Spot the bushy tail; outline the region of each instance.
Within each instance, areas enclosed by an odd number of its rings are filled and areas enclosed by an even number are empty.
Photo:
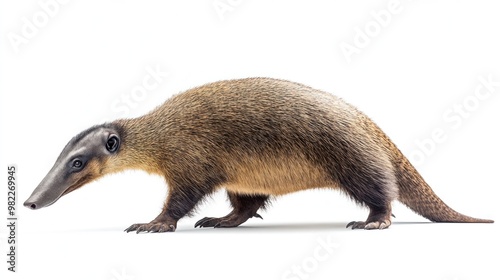
[[[396,176],[399,180],[399,200],[404,204],[417,213],[430,220],[436,222],[470,223],[493,223],[493,220],[483,219],[479,219],[467,216],[457,212],[444,203],[434,192],[408,160],[398,151],[397,159],[395,164]]]

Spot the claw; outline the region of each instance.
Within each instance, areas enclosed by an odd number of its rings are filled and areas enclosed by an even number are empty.
[[[364,229],[370,230],[373,229],[378,229],[380,226],[380,222],[373,222],[366,224],[364,227]]]
[[[203,227],[211,227],[210,222],[214,221],[215,220],[219,218],[208,217],[204,217],[206,218],[203,218],[197,222],[195,224],[195,228],[198,227],[202,228]]]
[[[196,222],[194,226],[195,228],[200,227],[202,227],[202,225],[205,221],[209,219],[208,217],[205,217]]]
[[[381,221],[365,222],[359,222],[353,221],[347,224],[346,227],[347,228],[351,227],[353,230],[356,229],[363,229],[367,230],[378,229],[384,229],[388,228],[391,224],[390,220],[379,220]]]
[[[379,229],[385,229],[389,227],[389,223],[388,225],[386,222],[382,222],[379,227]]]
[[[146,225],[140,225],[136,230],[136,234],[138,234],[138,233],[146,231],[144,226]]]
[[[352,227],[352,229],[356,229],[359,225],[360,222],[352,221],[346,225],[346,228]]]
[[[137,233],[135,234],[144,233],[154,233],[167,232],[171,232],[175,231],[176,227],[173,224],[157,222],[145,224],[134,224],[129,227],[123,231],[128,232],[134,231]]]
[[[351,227],[352,230],[357,229],[361,229],[365,228],[365,222],[361,222],[353,221],[349,223],[348,223],[346,227],[347,228]]]
[[[253,217],[263,219],[261,215],[257,213],[255,213]]]
[[[134,224],[124,230],[126,233],[127,231],[127,233],[132,231],[136,231],[137,229],[140,225],[141,224]]]

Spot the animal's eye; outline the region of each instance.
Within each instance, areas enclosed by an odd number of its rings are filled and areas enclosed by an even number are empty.
[[[80,160],[74,160],[73,162],[73,166],[74,168],[78,168],[78,169],[82,167],[83,165],[82,161]]]
[[[106,143],[106,149],[110,152],[115,152],[118,148],[119,144],[119,140],[117,136],[113,135],[110,137],[109,137]]]

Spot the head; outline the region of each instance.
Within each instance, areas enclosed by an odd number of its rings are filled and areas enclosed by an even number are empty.
[[[113,124],[107,124],[93,127],[79,134],[70,141],[63,150],[52,168],[26,201],[23,206],[33,209],[39,209],[50,205],[54,203],[61,197],[106,174],[110,172],[110,163],[120,153],[122,146],[122,133],[119,127]]]

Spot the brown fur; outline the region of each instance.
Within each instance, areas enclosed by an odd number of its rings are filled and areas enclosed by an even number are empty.
[[[201,219],[197,226],[236,226],[250,217],[257,216],[256,211],[265,204],[268,197],[313,188],[335,188],[343,190],[356,201],[371,208],[370,214],[366,222],[352,222],[353,228],[384,228],[390,226],[391,202],[397,198],[416,212],[433,221],[452,222],[492,222],[465,216],[454,211],[441,201],[387,136],[364,114],[335,96],[293,82],[264,78],[252,78],[217,82],[192,89],[173,97],[147,115],[133,119],[120,120],[113,123],[123,131],[121,151],[103,167],[106,172],[114,172],[129,168],[141,169],[164,176],[170,190],[163,212],[152,223],[132,225],[128,230],[147,231],[168,231],[175,230],[177,220],[188,214],[203,197],[219,188],[227,188],[234,210],[226,217]]]
[[[24,204],[32,209],[48,206],[64,195],[104,175],[128,169],[140,169],[163,176],[169,187],[168,197],[161,213],[149,223],[131,225],[126,231],[162,232],[175,230],[179,219],[190,214],[201,200],[218,189],[226,188],[233,210],[222,218],[205,217],[194,226],[207,227],[234,227],[253,217],[260,217],[257,211],[265,206],[270,197],[313,188],[327,188],[340,189],[358,203],[369,208],[370,213],[366,221],[348,223],[352,228],[379,229],[387,228],[391,223],[391,202],[398,199],[416,212],[433,221],[440,222],[489,222],[493,221],[472,218],[456,212],[441,201],[410,163],[384,133],[364,114],[335,96],[297,83],[267,78],[253,78],[216,82],[192,89],[175,96],[148,114],[137,118],[120,120],[91,128],[74,137],[66,146],[52,169]]]

